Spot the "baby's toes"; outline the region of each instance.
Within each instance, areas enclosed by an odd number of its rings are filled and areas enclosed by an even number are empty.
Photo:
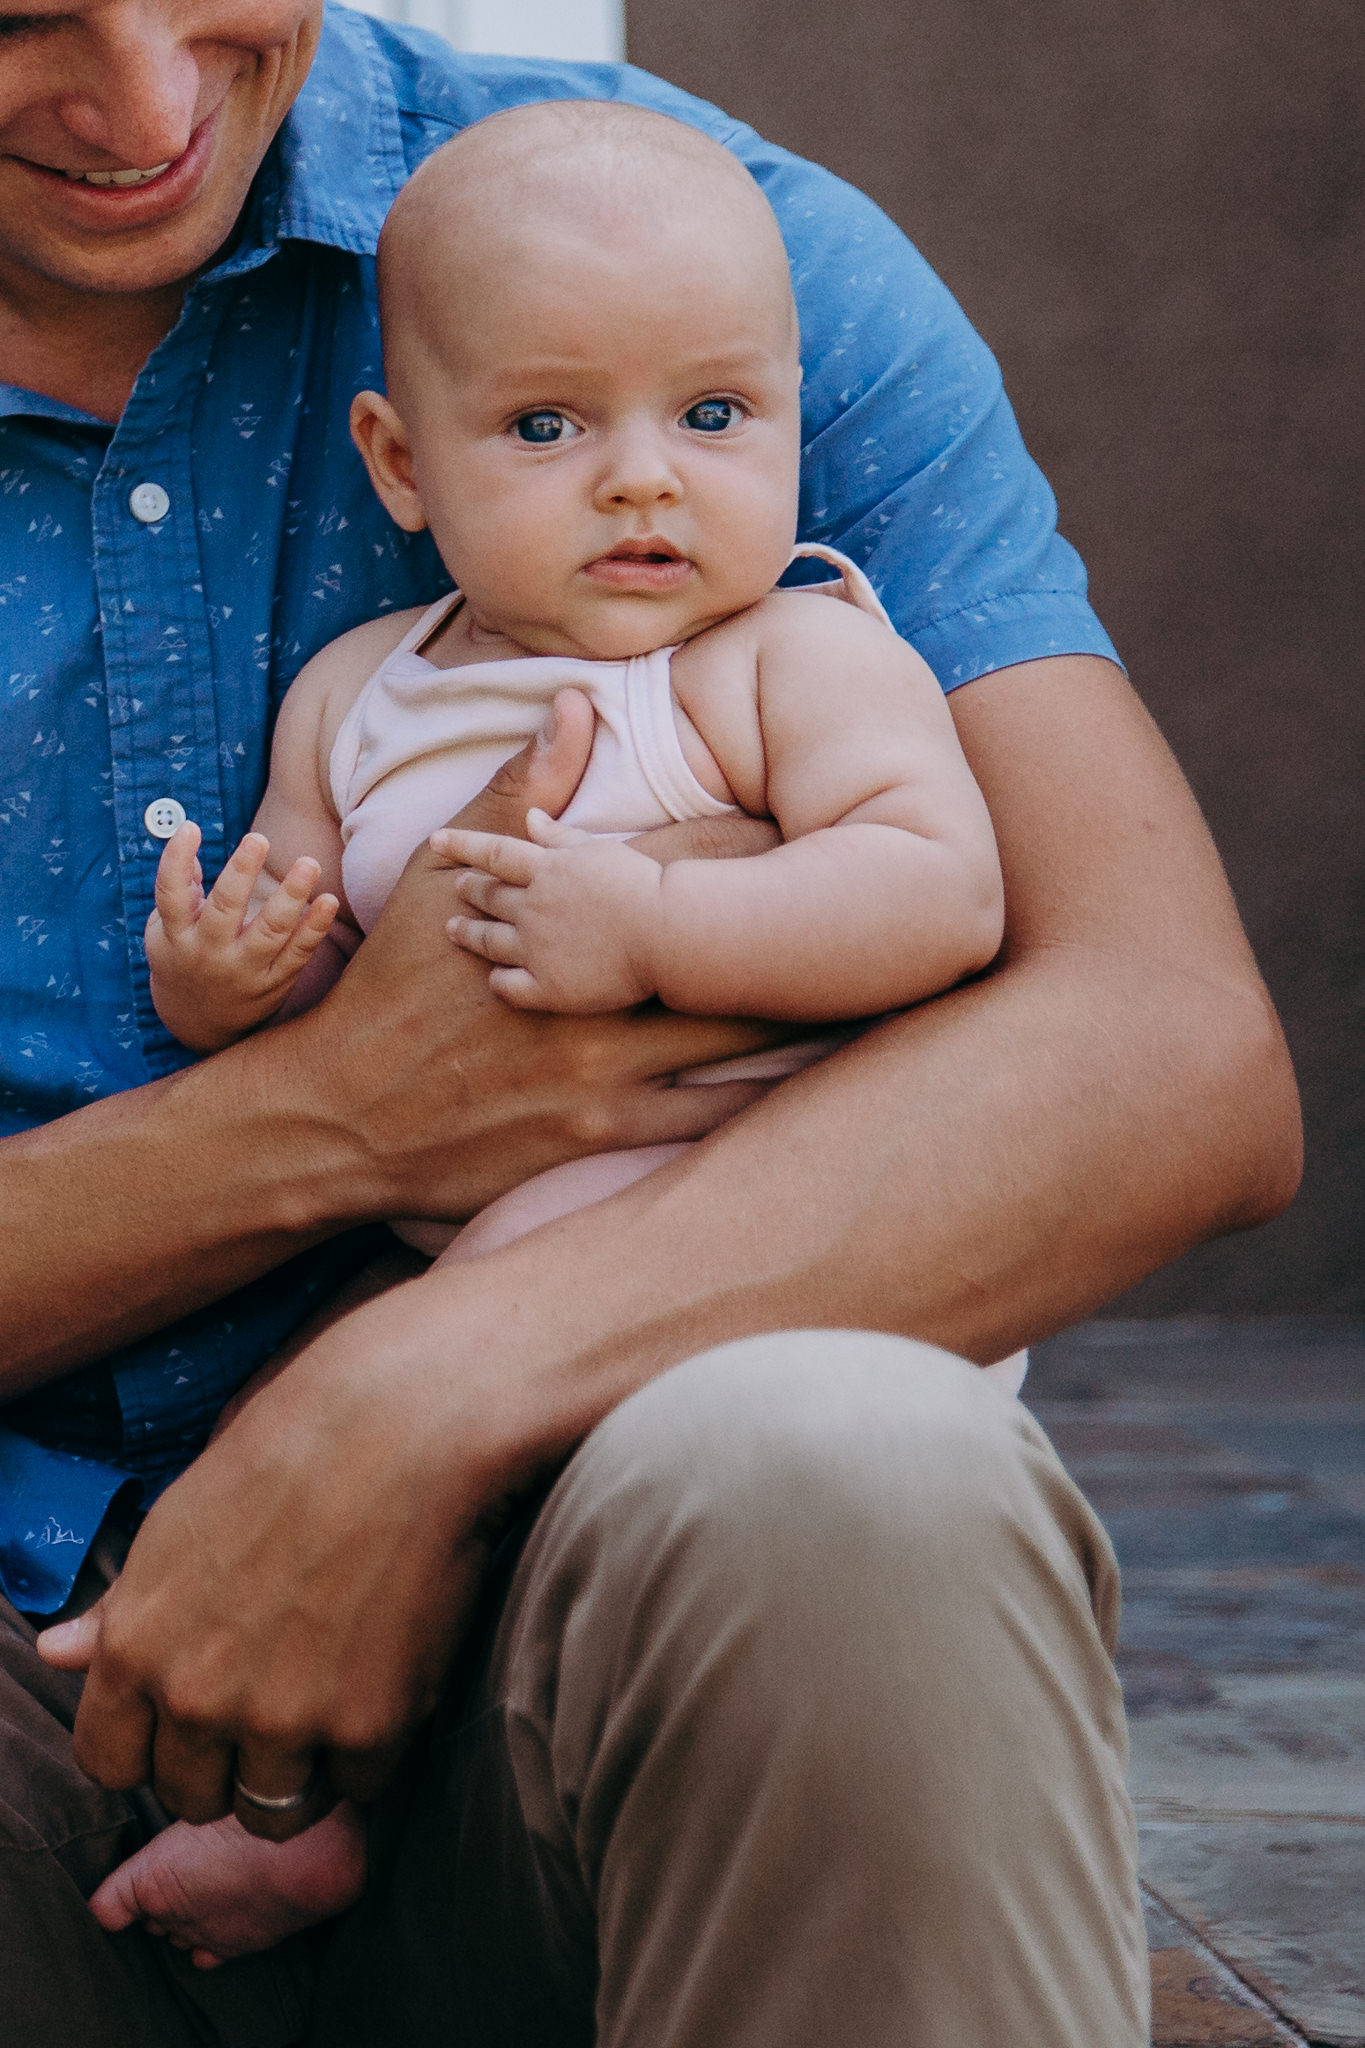
[[[201,1970],[211,1970],[220,1967],[228,1959],[207,1949],[196,1948],[192,1951],[190,1959],[193,1966]]]
[[[136,1876],[130,1861],[116,1869],[99,1887],[88,1902],[91,1912],[99,1924],[109,1932],[119,1932],[140,1919],[145,1919],[151,1932],[163,1933],[166,1928],[146,1913],[138,1894]]]

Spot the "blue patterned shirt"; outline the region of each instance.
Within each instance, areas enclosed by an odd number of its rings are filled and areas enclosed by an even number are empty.
[[[272,716],[297,670],[336,635],[389,609],[428,602],[450,585],[427,537],[400,533],[375,500],[346,428],[351,396],[381,380],[372,256],[388,205],[416,164],[454,132],[495,109],[546,97],[624,97],[682,116],[730,145],[762,181],[790,250],[805,356],[802,538],[833,541],[865,566],[894,620],[949,688],[1009,664],[1058,652],[1113,652],[1087,604],[1082,564],[1056,532],[1054,498],[1024,450],[993,359],[924,262],[869,200],[709,108],[630,68],[458,56],[433,38],[330,6],[313,72],[260,171],[231,251],[191,287],[180,320],[146,364],[118,427],[23,389],[0,386],[0,1132],[17,1132],[188,1063],[151,1008],[141,940],[161,844],[144,821],[149,805],[173,797],[201,824],[210,874],[249,825],[262,793]],[[0,1585],[20,1608],[48,1614],[65,1600],[86,1547],[116,1494],[149,1500],[197,1454],[221,1406],[358,1255],[353,1236],[311,1252],[209,1309],[0,1410]],[[165,1190],[168,1259],[174,1255],[177,1189]]]

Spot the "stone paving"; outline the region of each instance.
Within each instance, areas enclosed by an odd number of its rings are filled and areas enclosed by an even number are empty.
[[[1365,2048],[1365,1322],[1337,1319],[1217,1320],[1155,1323],[1093,1322],[1037,1349],[1025,1395],[1109,1528],[1124,1569],[1125,1607],[1119,1660],[1129,1711],[1154,1983],[1154,2045],[1171,2048]]]

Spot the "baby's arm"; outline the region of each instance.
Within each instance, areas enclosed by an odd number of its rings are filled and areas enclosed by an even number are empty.
[[[449,848],[484,871],[461,886],[484,920],[458,920],[458,940],[496,963],[492,984],[505,999],[531,1007],[590,1010],[655,994],[680,1011],[820,1020],[862,1015],[920,1000],[987,964],[999,946],[1004,898],[992,827],[937,682],[912,649],[855,608],[807,593],[777,593],[763,605],[688,644],[673,663],[678,696],[745,808],[772,814],[786,843],[750,860],[680,861],[663,870],[633,850],[576,836],[537,818],[532,846],[509,841]]]
[[[273,741],[269,783],[250,834],[239,844],[206,897],[198,861],[199,829],[189,822],[166,844],[156,878],[156,907],[147,923],[146,942],[153,1000],[161,1020],[184,1043],[202,1052],[219,1050],[283,1011],[317,1000],[334,981],[359,940],[343,906],[340,830],[326,783],[327,754],[341,715],[402,625],[385,619],[333,643],[305,666],[283,701]]]

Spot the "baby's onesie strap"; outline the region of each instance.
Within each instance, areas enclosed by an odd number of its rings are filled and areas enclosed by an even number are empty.
[[[382,690],[395,663],[401,658],[416,653],[462,601],[462,593],[456,588],[428,607],[362,687],[338,730],[329,761],[329,781],[334,804],[340,818],[345,819],[352,808],[352,786],[358,762],[361,737],[370,699],[376,690]]]
[[[415,624],[386,658],[385,666],[399,656],[412,653],[420,653],[422,647],[464,599],[458,587],[440,598],[427,609]]]
[[[826,562],[838,571],[845,599],[874,617],[894,631],[894,627],[864,571],[848,557],[826,544],[810,542],[796,544],[791,559],[817,559]]]
[[[627,665],[626,701],[631,739],[641,772],[651,791],[669,817],[678,822],[702,817],[737,814],[738,807],[716,798],[702,786],[686,761],[678,733],[670,678],[671,660],[676,648],[670,647],[632,658]]]

